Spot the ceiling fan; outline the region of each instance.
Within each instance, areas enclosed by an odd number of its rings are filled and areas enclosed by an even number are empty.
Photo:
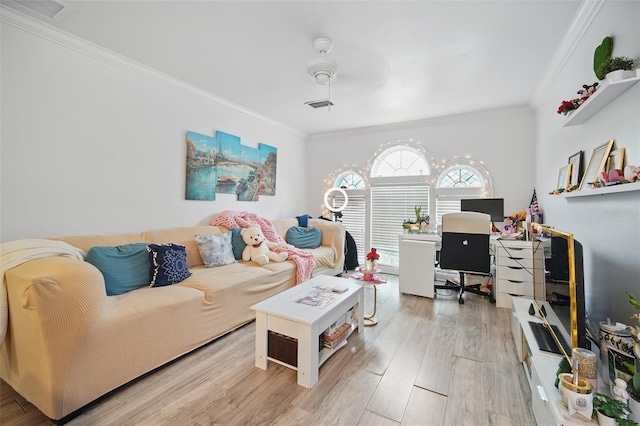
[[[313,42],[313,47],[319,52],[320,56],[310,61],[307,67],[307,73],[314,78],[317,85],[328,85],[328,96],[327,100],[311,101],[304,103],[315,108],[326,107],[330,108],[333,104],[330,99],[331,82],[336,80],[338,69],[338,63],[325,55],[333,48],[333,41],[327,37],[318,37]]]

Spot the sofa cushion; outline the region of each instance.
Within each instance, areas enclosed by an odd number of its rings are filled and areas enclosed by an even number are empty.
[[[319,228],[310,228],[297,226],[293,226],[287,232],[286,241],[297,248],[308,249],[316,248],[320,246],[322,238],[322,234]]]
[[[294,216],[289,218],[285,218],[272,220],[271,222],[277,233],[281,237],[286,240],[286,236],[288,229],[294,226],[298,226],[298,221]]]
[[[156,287],[174,284],[183,281],[191,275],[187,265],[186,250],[184,246],[168,243],[170,244],[149,244],[147,248],[149,259],[151,263],[151,287]]]
[[[207,268],[221,266],[231,264],[237,261],[233,254],[231,235],[232,237],[232,231],[215,235],[197,235],[195,236],[199,252]]]
[[[242,228],[238,228],[231,229],[232,235],[232,248],[234,256],[236,260],[242,260],[242,254],[246,245],[243,238],[241,234]]]
[[[230,231],[224,227],[210,226],[192,226],[190,227],[181,227],[162,229],[158,230],[146,231],[141,234],[143,241],[148,243],[161,244],[171,243],[185,246],[187,255],[187,267],[191,267],[204,264],[199,252],[194,235],[213,235]]]
[[[108,296],[123,294],[132,290],[149,285],[150,281],[150,263],[148,255],[146,243],[135,243],[116,246],[99,246],[93,247],[87,252],[86,261],[92,264],[101,272],[104,277],[106,290]]]

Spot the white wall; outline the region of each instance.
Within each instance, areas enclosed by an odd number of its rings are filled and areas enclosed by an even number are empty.
[[[308,213],[319,216],[325,178],[343,166],[365,169],[373,154],[385,143],[409,139],[422,144],[437,162],[467,155],[483,163],[493,177],[495,197],[504,197],[507,215],[527,206],[535,185],[547,223],[574,234],[585,247],[586,278],[593,318],[598,322],[606,317],[629,323],[632,311],[623,290],[640,291],[640,192],[570,199],[545,195],[555,187],[558,171],[572,154],[583,149],[587,160],[593,148],[611,138],[627,150],[627,164],[640,164],[640,83],[632,88],[581,126],[562,128],[563,118],[555,114],[560,101],[573,96],[582,85],[596,81],[591,68],[594,49],[607,34],[615,37],[614,55],[640,57],[640,1],[606,2],[560,74],[538,105],[536,117],[526,108],[515,108],[309,137],[308,148],[303,135],[199,94],[142,74],[94,48],[78,48],[82,43],[40,28],[24,28],[2,21],[1,50],[0,242],[20,238],[76,234],[126,232],[181,225],[205,224],[213,213],[228,209],[253,211],[270,218]],[[278,148],[277,195],[255,203],[235,201],[234,196],[218,194],[217,201],[184,201],[185,169],[185,134],[189,130],[212,135],[217,129],[242,137],[243,143],[254,146],[260,141]]]
[[[583,85],[597,81],[592,68],[594,50],[605,36],[614,36],[614,56],[640,57],[640,2],[632,1],[606,2],[562,70],[559,76],[542,100],[537,111],[537,151],[536,186],[540,188],[539,197],[547,223],[574,235],[584,245],[585,281],[589,309],[595,325],[607,317],[628,324],[635,322],[629,317],[635,312],[628,301],[625,289],[640,295],[640,191],[569,199],[551,196],[546,193],[554,189],[560,167],[566,165],[569,156],[581,150],[585,152],[584,162],[588,161],[594,148],[610,139],[616,139],[615,148],[626,147],[626,164],[640,165],[640,84],[635,85],[583,124],[575,127],[562,127],[565,118],[555,113],[562,100],[573,98]]]
[[[26,29],[3,20],[1,46],[1,226],[0,241],[25,238],[94,233],[134,232],[157,228],[206,224],[213,214],[227,209],[252,211],[271,219],[301,214],[306,206],[305,135],[227,105],[206,94],[184,88],[182,83],[139,66],[65,34],[34,22]],[[217,130],[240,136],[243,144],[256,147],[259,141],[278,148],[276,196],[262,196],[258,202],[237,202],[235,196],[218,194],[215,201],[185,201],[185,173],[186,134],[189,130],[213,136]]]
[[[534,189],[535,115],[529,107],[516,107],[407,123],[335,133],[310,136],[308,150],[309,210],[319,214],[325,189],[324,180],[342,168],[353,168],[368,173],[369,163],[379,149],[393,142],[411,140],[422,145],[433,158],[434,163],[452,160],[456,157],[468,157],[477,162],[481,162],[492,177],[495,197],[505,199],[505,215],[511,215],[528,207]]]

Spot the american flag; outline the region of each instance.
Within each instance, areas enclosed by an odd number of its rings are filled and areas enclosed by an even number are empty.
[[[530,207],[533,214],[538,214],[540,213],[540,209],[539,206],[535,189],[534,189],[532,197],[530,204]]]

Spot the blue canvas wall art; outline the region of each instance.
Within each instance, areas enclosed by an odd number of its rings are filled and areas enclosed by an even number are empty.
[[[207,136],[192,132],[187,132],[187,165],[186,200],[215,200],[215,193],[237,194],[238,201],[258,201],[260,195],[275,195],[277,154],[277,148],[260,143],[257,149],[241,144],[241,139],[237,136],[222,132],[217,130],[215,137]]]
[[[218,176],[215,164],[215,158],[217,151],[218,141],[212,137],[188,131],[186,139],[187,146],[186,155],[186,194],[185,198],[188,200],[215,200],[216,184]]]

